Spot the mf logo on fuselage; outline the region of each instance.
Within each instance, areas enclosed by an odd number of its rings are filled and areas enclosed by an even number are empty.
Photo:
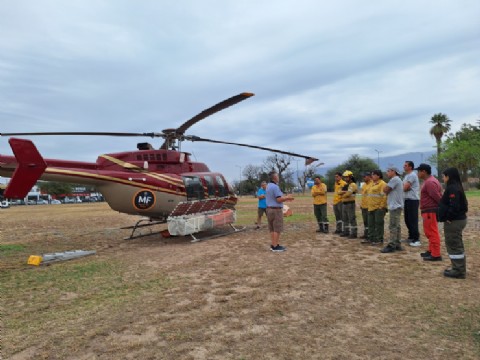
[[[153,207],[155,205],[155,201],[156,201],[155,195],[152,191],[148,190],[142,190],[138,192],[137,192],[133,200],[134,206],[137,210],[146,210]]]

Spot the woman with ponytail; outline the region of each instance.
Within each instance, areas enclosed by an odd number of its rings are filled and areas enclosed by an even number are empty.
[[[458,169],[453,167],[446,169],[443,173],[443,177],[446,188],[441,200],[439,210],[439,221],[444,222],[444,233],[446,248],[452,264],[452,268],[444,270],[444,276],[452,278],[462,279],[466,279],[466,260],[463,239],[463,232],[467,223],[467,218],[466,214],[468,210],[468,204],[461,181]]]

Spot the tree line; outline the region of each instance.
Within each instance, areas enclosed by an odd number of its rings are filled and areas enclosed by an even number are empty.
[[[439,113],[432,116],[430,121],[433,125],[430,130],[430,134],[435,137],[436,141],[437,152],[436,156],[432,157],[431,161],[436,164],[439,173],[448,167],[456,167],[459,171],[463,182],[466,182],[469,177],[478,178],[480,175],[480,120],[477,120],[477,125],[468,124],[464,123],[458,131],[454,133],[448,133],[451,129],[451,119],[445,114]],[[442,140],[445,135],[444,142]]]
[[[463,124],[460,130],[454,133],[448,133],[451,129],[451,120],[446,114],[438,113],[431,117],[430,122],[432,126],[429,131],[436,141],[437,154],[428,160],[437,167],[439,173],[449,166],[458,168],[464,182],[470,177],[476,178],[480,177],[480,120],[477,120],[477,125]],[[266,158],[262,165],[247,165],[242,172],[243,179],[233,184],[240,194],[255,194],[261,182],[268,181],[268,174],[272,171],[276,171],[280,176],[280,187],[285,191],[292,192],[295,188],[305,192],[307,181],[317,175],[318,170],[323,163],[306,166],[300,171],[297,164],[297,171],[293,170],[291,166],[294,159],[286,155],[275,154]],[[361,181],[363,172],[371,171],[378,168],[377,164],[370,158],[354,154],[345,161],[337,166],[328,170],[323,179],[329,190],[333,189],[335,173],[347,170],[353,171],[357,181]]]

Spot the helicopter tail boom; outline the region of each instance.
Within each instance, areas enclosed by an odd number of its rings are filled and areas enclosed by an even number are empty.
[[[8,140],[17,161],[17,166],[13,174],[12,178],[4,192],[4,196],[7,198],[24,198],[35,184],[47,167],[47,164],[31,140],[12,138]]]

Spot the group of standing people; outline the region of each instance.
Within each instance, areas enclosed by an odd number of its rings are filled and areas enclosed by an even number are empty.
[[[385,254],[403,250],[401,243],[401,216],[403,211],[405,224],[408,230],[408,239],[402,241],[413,247],[421,246],[418,224],[420,211],[423,222],[423,229],[428,241],[428,250],[420,254],[424,261],[442,261],[440,246],[440,236],[437,222],[444,222],[444,234],[446,247],[453,267],[444,271],[444,276],[456,278],[466,278],[466,262],[462,234],[466,224],[466,216],[468,205],[457,168],[450,168],[442,172],[446,188],[442,195],[442,186],[432,174],[430,165],[421,163],[416,169],[412,161],[406,161],[404,165],[404,179],[400,178],[400,171],[395,167],[389,167],[387,171],[388,183],[383,180],[383,174],[381,170],[363,173],[364,184],[361,189],[361,201],[360,205],[364,229],[362,244],[379,245],[384,243],[384,221],[386,213],[389,212],[389,241],[380,251]],[[348,170],[342,173],[335,173],[333,208],[336,221],[335,234],[352,239],[357,238],[357,224],[355,212],[355,197],[358,190],[353,173]],[[314,206],[314,213],[319,226],[317,232],[328,233],[329,227],[327,216],[327,188],[318,175],[311,190]],[[419,179],[424,180],[421,189]]]
[[[403,250],[401,243],[401,215],[403,210],[405,224],[408,230],[408,239],[403,241],[414,247],[421,246],[418,224],[420,210],[425,235],[428,240],[428,250],[420,254],[424,261],[442,261],[440,246],[440,236],[437,222],[444,222],[444,231],[445,243],[452,266],[444,271],[444,276],[462,279],[466,278],[466,259],[462,235],[467,223],[468,204],[458,170],[454,168],[448,168],[443,173],[443,180],[446,186],[442,195],[442,186],[432,174],[430,165],[421,163],[416,169],[412,161],[406,161],[404,165],[404,179],[400,178],[400,171],[395,167],[389,167],[387,171],[388,183],[383,180],[383,174],[381,170],[363,173],[364,184],[361,189],[361,201],[360,205],[364,229],[362,244],[380,245],[384,243],[384,217],[389,212],[389,242],[380,251],[385,254]],[[280,235],[283,231],[283,203],[294,200],[293,195],[284,195],[279,186],[279,174],[272,171],[269,183],[263,181],[257,195],[259,201],[256,227],[260,227],[262,215],[266,213],[271,240],[271,252],[285,252],[287,247],[280,245]],[[336,221],[335,234],[355,240],[358,236],[356,216],[356,197],[358,189],[353,173],[348,170],[335,174],[333,206]],[[313,198],[314,212],[318,225],[317,233],[329,233],[329,223],[327,215],[327,187],[320,176],[315,176],[311,192]],[[421,189],[419,179],[424,180]]]

